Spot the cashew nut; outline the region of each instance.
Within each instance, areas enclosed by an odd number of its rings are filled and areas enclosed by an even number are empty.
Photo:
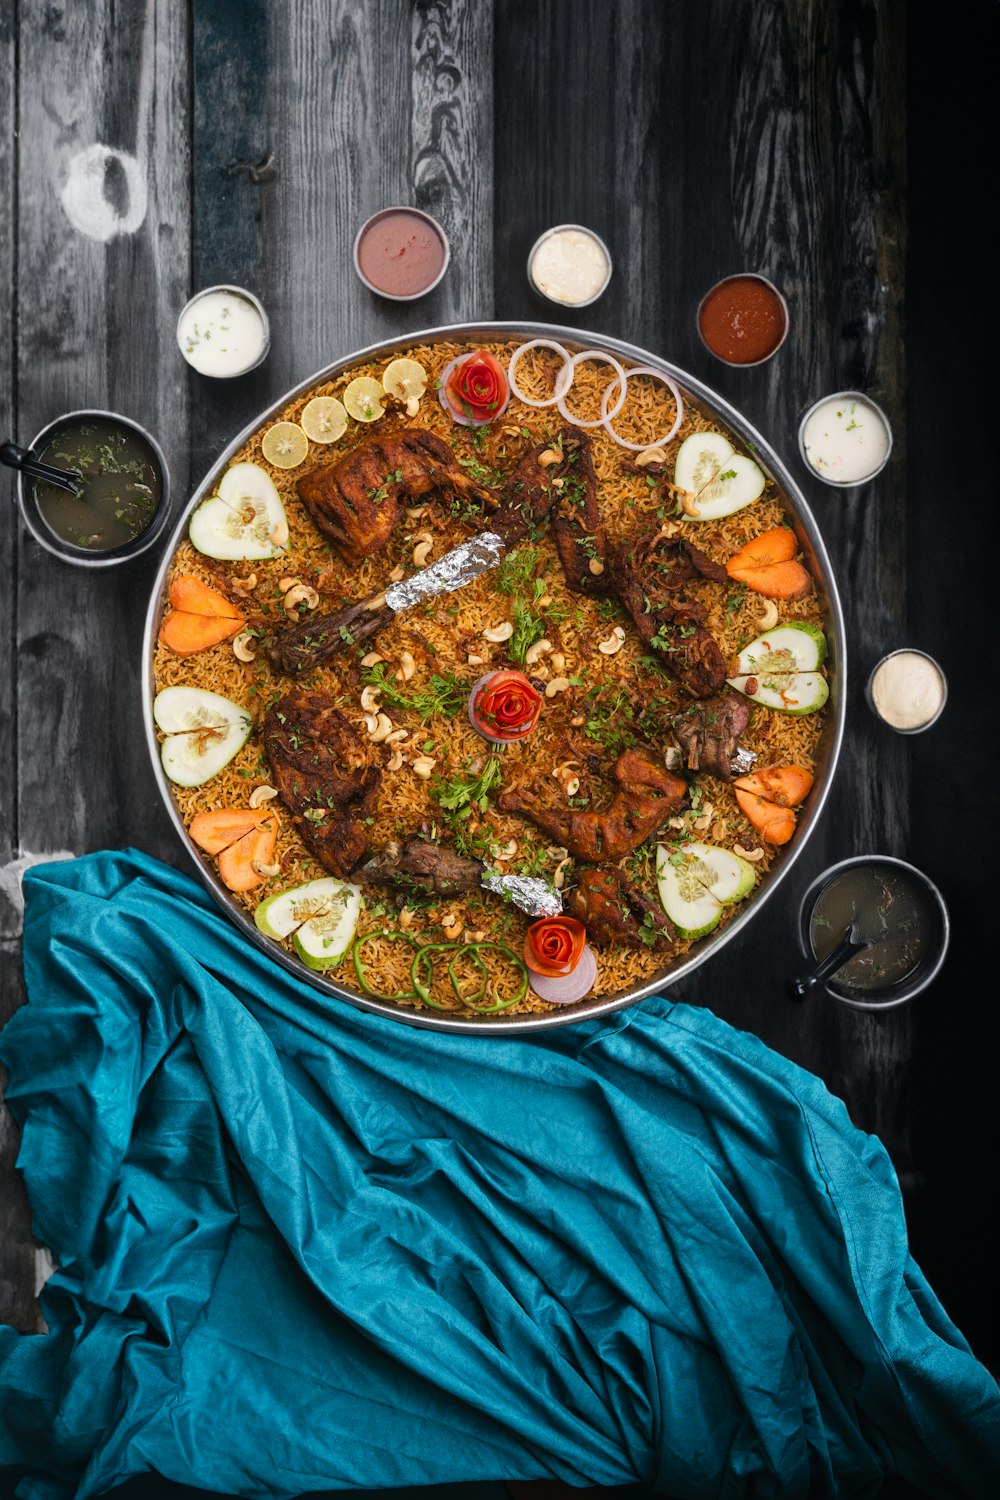
[[[605,564],[597,558],[591,558],[588,563],[589,571],[596,576],[600,576],[605,570]]]
[[[668,819],[667,827],[675,831],[681,831],[685,830],[687,826],[684,818],[679,816],[674,816]]]
[[[255,872],[265,878],[270,878],[281,874],[281,868],[280,864],[263,864],[253,860],[252,865]]]
[[[402,744],[409,736],[409,731],[404,728],[395,730],[386,736],[384,744],[388,745]]]
[[[300,578],[289,576],[280,579],[278,585],[279,591],[283,594],[295,586],[301,583]]]
[[[772,630],[779,622],[779,612],[773,600],[764,599],[756,609],[757,623],[762,630]]]
[[[283,608],[290,617],[298,613],[298,604],[305,604],[308,610],[315,610],[320,603],[319,595],[315,589],[308,585],[300,583],[286,591],[283,600]]]
[[[753,862],[761,860],[764,856],[764,852],[762,848],[748,849],[738,843],[733,846],[733,852],[746,860]]]
[[[463,941],[467,943],[480,942],[484,939],[486,935],[485,930],[479,929],[470,929],[466,928],[463,937]]]
[[[450,940],[457,939],[462,930],[462,924],[454,913],[448,912],[442,918],[441,925],[446,937]]]
[[[433,541],[423,541],[413,548],[412,559],[415,565],[422,567],[426,564],[433,547]]]
[[[373,735],[377,730],[377,718],[375,714],[369,713],[364,716],[363,722],[363,726],[369,736]]]
[[[408,682],[414,675],[416,668],[415,661],[411,653],[407,650],[403,650],[400,654],[400,661],[403,681]]]
[[[660,534],[665,538],[670,538],[679,534],[682,528],[675,520],[670,519],[663,522],[660,528]]]
[[[547,467],[562,462],[563,456],[559,450],[554,448],[548,448],[538,455],[538,464],[543,467]]]
[[[581,713],[573,716],[570,721],[572,726],[578,728],[583,726],[586,722],[586,715]]]
[[[493,845],[490,852],[497,861],[506,861],[512,858],[517,852],[518,848],[518,844],[516,840],[510,839],[505,845]]]
[[[538,661],[540,657],[552,651],[553,647],[551,642],[546,638],[542,638],[527,650],[524,660],[526,665],[533,665]]]
[[[508,621],[485,629],[482,633],[485,639],[493,643],[500,643],[509,640],[514,633],[514,625]]]
[[[570,686],[569,679],[564,676],[558,676],[547,683],[545,690],[545,696],[550,699],[563,692]]]
[[[435,758],[428,756],[420,756],[413,763],[412,769],[417,776],[425,780],[429,779],[436,762]]]
[[[269,533],[269,540],[273,546],[280,548],[285,546],[289,539],[289,528],[286,518],[280,518],[271,529]]]
[[[249,594],[256,586],[258,581],[256,573],[251,573],[247,578],[243,579],[236,578],[231,580],[230,586],[236,592],[243,596]]]
[[[256,655],[255,638],[252,631],[248,628],[239,632],[232,641],[232,649],[234,654],[239,661],[246,663],[252,662]]]
[[[571,857],[567,856],[558,863],[553,875],[553,883],[556,889],[562,889],[565,882],[565,870],[566,866],[572,863]]]
[[[691,492],[682,490],[679,492],[682,508],[687,515],[694,517],[700,516],[701,512],[696,503],[697,496]]]
[[[420,404],[419,397],[412,396],[407,399],[406,406],[406,413],[410,418],[415,417],[418,413]]]
[[[656,445],[651,445],[636,455],[635,462],[637,466],[644,467],[652,463],[666,463],[666,453],[662,448]]]
[[[389,576],[392,582],[400,582],[405,576],[405,569],[398,565],[392,569]]]
[[[545,592],[537,601],[538,608],[545,608],[551,605],[553,601],[552,596]]]
[[[711,831],[711,837],[713,841],[718,843],[725,837],[726,831],[726,822],[722,819],[718,819],[712,824]]]
[[[379,709],[379,702],[381,694],[381,690],[373,685],[367,685],[362,692],[360,700],[362,708],[367,713],[377,713]]]
[[[369,669],[385,659],[379,652],[373,651],[364,656],[361,661],[361,666]]]
[[[382,743],[392,731],[393,727],[392,721],[388,715],[383,712],[378,712],[376,720],[376,726],[374,731],[369,730],[369,737],[376,743]]]
[[[598,649],[601,653],[609,656],[617,653],[625,643],[625,632],[622,626],[616,625],[608,638],[598,643]]]
[[[477,654],[473,653],[468,655],[467,662],[469,665],[476,666],[485,664],[485,659]]]
[[[254,788],[249,798],[249,806],[255,809],[259,807],[264,803],[277,797],[278,795],[277,789],[268,784],[262,784]]]
[[[412,926],[414,919],[414,912],[410,909],[405,907],[400,911],[398,920],[401,928],[406,929]]]
[[[394,749],[387,764],[387,769],[392,772],[400,770],[404,762],[402,751],[398,749]]]
[[[579,790],[580,782],[578,776],[573,776],[564,783],[564,790],[567,798],[571,798],[575,796]]]
[[[549,665],[558,673],[562,673],[565,669],[566,659],[563,653],[559,652],[554,652],[551,656]]]

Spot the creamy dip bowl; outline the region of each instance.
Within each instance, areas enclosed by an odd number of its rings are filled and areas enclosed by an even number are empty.
[[[799,449],[804,462],[811,472],[828,485],[844,488],[854,487],[873,479],[887,465],[892,449],[892,431],[887,416],[878,404],[863,392],[848,390],[824,396],[806,411],[799,428]]]

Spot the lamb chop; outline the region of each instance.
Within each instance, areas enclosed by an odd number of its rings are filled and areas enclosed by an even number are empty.
[[[612,588],[631,617],[642,642],[660,655],[666,672],[678,679],[693,697],[703,699],[719,692],[726,680],[726,662],[718,645],[703,623],[706,609],[686,594],[683,585],[699,576],[717,582],[727,582],[726,571],[683,537],[667,537],[659,527],[646,527],[627,535],[609,555]]]
[[[502,792],[497,802],[502,811],[522,813],[577,859],[590,863],[616,862],[635,849],[683,805],[687,792],[686,781],[666,770],[661,757],[646,747],[632,747],[621,753],[612,772],[618,788],[609,807],[603,812],[584,811],[561,805],[547,806],[531,788],[513,787]]]
[[[564,913],[583,922],[590,940],[600,947],[620,943],[636,948],[647,947],[657,952],[669,949],[675,941],[675,931],[659,906],[634,888],[619,868],[584,869],[577,885],[565,893]]]
[[[348,563],[355,563],[380,551],[386,544],[398,518],[401,503],[435,493],[447,501],[470,502],[477,507],[493,505],[494,499],[461,470],[450,447],[439,436],[422,429],[409,429],[383,438],[363,442],[338,460],[299,479],[296,489],[319,532],[336,546]]]
[[[523,457],[512,474],[498,508],[489,522],[510,546],[539,528],[543,521],[551,515],[554,538],[568,584],[575,591],[590,594],[606,593],[610,582],[605,567],[607,545],[597,503],[597,487],[589,436],[567,425],[553,440],[538,444]],[[548,461],[552,453],[561,455],[557,461]]]
[[[746,728],[750,717],[750,705],[745,698],[727,689],[721,695],[689,705],[673,717],[670,726],[683,754],[686,768],[691,771],[704,771],[726,782],[746,773],[756,758],[754,754],[739,747],[738,739]]]
[[[451,896],[479,890],[485,866],[480,860],[461,856],[453,850],[416,835],[407,838],[401,847],[397,842],[390,842],[354,874],[358,881],[392,886],[439,896]]]
[[[270,706],[264,718],[263,741],[278,793],[291,812],[299,835],[319,862],[338,877],[346,878],[368,851],[364,819],[373,812],[382,772],[368,763],[361,738],[327,693],[293,690]]]

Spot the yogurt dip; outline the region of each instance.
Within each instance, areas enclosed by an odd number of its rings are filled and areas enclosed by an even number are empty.
[[[262,306],[250,293],[231,287],[211,287],[195,295],[183,308],[177,323],[177,342],[187,362],[200,373],[215,378],[227,378],[243,374],[259,365],[267,354],[270,342],[268,322]]]
[[[875,713],[892,728],[903,733],[915,733],[927,728],[938,718],[944,707],[947,691],[944,675],[935,661],[924,653],[907,649],[902,649],[886,656],[874,668],[868,683],[868,699]]]
[[[562,225],[551,229],[541,236],[532,249],[528,263],[528,278],[539,293],[554,302],[564,305],[578,307],[590,304],[603,294],[610,280],[612,268],[610,254],[599,236],[582,226]]]
[[[809,467],[828,484],[843,486],[854,485],[871,478],[883,468],[891,453],[892,437],[888,421],[879,407],[861,392],[844,391],[822,399],[807,412],[800,426],[799,439],[802,456]]]

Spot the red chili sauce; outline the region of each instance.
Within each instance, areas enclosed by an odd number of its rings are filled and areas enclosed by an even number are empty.
[[[774,289],[763,280],[751,275],[739,275],[722,280],[708,292],[699,309],[699,326],[702,338],[713,354],[730,363],[744,365],[756,363],[771,356],[781,344],[787,328],[787,313],[782,300]]]
[[[445,261],[445,248],[442,238],[433,226],[420,216],[402,211],[392,211],[374,219],[363,231],[357,247],[357,257],[363,276],[380,291],[395,297],[415,296],[428,289],[440,273]]]

